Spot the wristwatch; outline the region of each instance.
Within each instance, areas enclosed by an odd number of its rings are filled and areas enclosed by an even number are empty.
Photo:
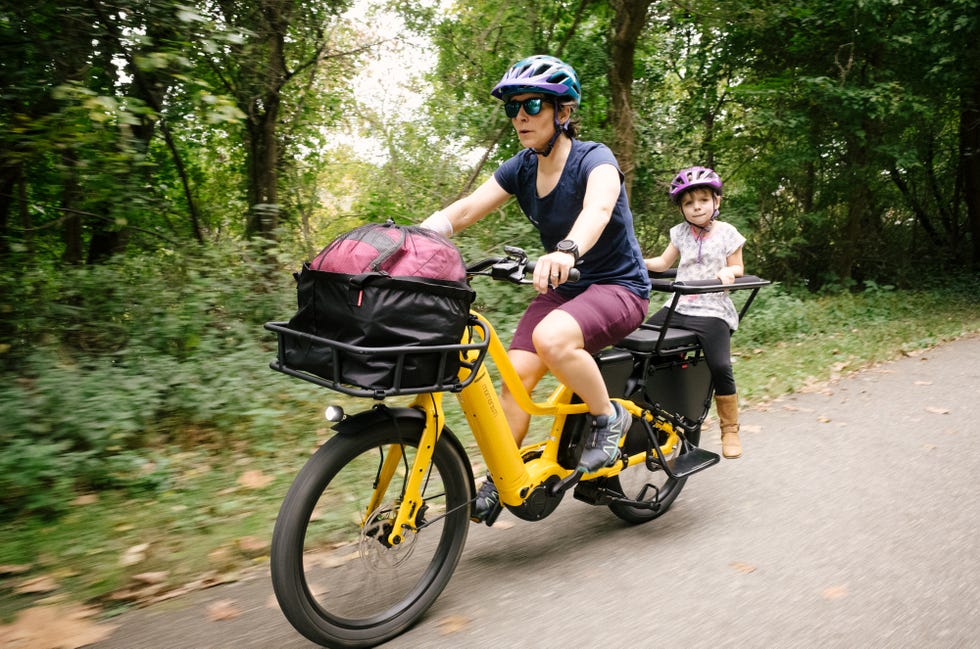
[[[555,251],[571,254],[576,262],[578,261],[580,256],[578,244],[573,240],[569,239],[565,239],[558,242],[555,248]]]

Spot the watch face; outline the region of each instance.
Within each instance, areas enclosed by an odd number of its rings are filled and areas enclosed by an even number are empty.
[[[556,249],[558,251],[572,254],[577,257],[578,246],[574,241],[568,240],[562,240],[557,244]]]

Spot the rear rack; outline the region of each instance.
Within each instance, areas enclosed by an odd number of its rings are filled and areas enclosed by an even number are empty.
[[[270,364],[270,368],[283,373],[347,395],[380,400],[391,396],[438,392],[459,392],[474,380],[487,352],[489,343],[489,330],[487,325],[471,316],[468,322],[469,339],[473,341],[475,329],[479,329],[479,341],[475,342],[445,345],[374,347],[357,346],[289,328],[287,322],[268,322],[263,327],[277,334],[278,348],[277,356]],[[286,362],[286,343],[289,338],[305,340],[316,344],[336,361],[329,363],[328,376],[288,366]],[[362,361],[368,358],[382,360],[393,367],[389,385],[359,385],[343,375],[344,360]],[[438,357],[436,379],[423,385],[413,385],[406,369],[406,358],[424,356]],[[447,369],[458,356],[458,366],[469,370],[467,377],[461,381],[456,373],[447,377]]]
[[[670,326],[680,295],[700,294],[726,291],[752,290],[739,312],[739,321],[743,320],[760,289],[771,284],[771,281],[748,275],[736,278],[733,284],[722,284],[717,280],[700,280],[680,282],[669,279],[675,273],[663,273],[651,278],[651,288],[655,291],[674,294],[663,326],[645,323],[615,345],[633,351],[663,355],[685,353],[698,350],[701,345],[692,331]]]

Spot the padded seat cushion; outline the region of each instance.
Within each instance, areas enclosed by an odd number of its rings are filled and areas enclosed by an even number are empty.
[[[644,325],[620,341],[616,346],[635,351],[644,352],[654,352],[661,334],[661,329],[652,325]],[[660,351],[664,353],[671,352],[680,348],[688,349],[698,345],[697,336],[689,330],[669,327],[666,332]]]

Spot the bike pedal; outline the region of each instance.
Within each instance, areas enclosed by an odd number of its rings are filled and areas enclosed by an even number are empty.
[[[577,483],[573,491],[573,495],[575,499],[588,504],[597,506],[606,505],[613,501],[614,493],[607,489],[604,485],[605,481],[601,480],[591,480]]]
[[[486,516],[482,522],[489,527],[493,525],[499,516],[502,511],[503,507],[502,503],[498,500],[490,510],[488,511]]]

